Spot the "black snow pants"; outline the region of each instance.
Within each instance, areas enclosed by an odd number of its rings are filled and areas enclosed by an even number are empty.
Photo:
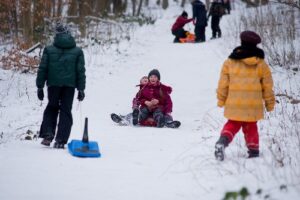
[[[217,16],[212,16],[211,22],[212,36],[213,38],[220,37],[221,37],[221,30],[219,25],[221,17]]]
[[[40,137],[47,138],[52,141],[55,136],[58,115],[59,115],[59,119],[56,137],[55,140],[62,143],[66,144],[70,135],[71,129],[73,122],[72,115],[71,111],[74,97],[75,89],[74,87],[60,87],[52,86],[48,88],[48,99],[49,101],[46,108],[44,112],[42,124],[40,130]]]
[[[174,42],[179,42],[179,39],[182,38],[186,38],[187,37],[186,33],[188,32],[186,31],[182,28],[179,29],[174,31],[172,31],[172,33],[175,37]]]
[[[206,40],[205,33],[205,26],[197,26],[196,24],[195,29],[195,35],[196,37],[195,42],[204,42]]]
[[[148,108],[144,107],[145,108],[140,109],[139,120],[140,121],[146,120],[150,115],[151,113],[153,114],[153,118],[155,122],[158,122],[159,118],[163,118],[164,116],[163,112],[158,108],[153,111],[154,112],[150,112]]]

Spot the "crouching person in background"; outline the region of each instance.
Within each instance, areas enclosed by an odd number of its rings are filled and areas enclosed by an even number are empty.
[[[176,19],[176,21],[173,25],[171,30],[173,35],[175,36],[174,43],[178,43],[181,41],[178,39],[182,38],[186,38],[187,36],[188,31],[184,30],[184,25],[194,20],[193,19],[193,18],[188,19],[188,13],[185,11],[183,11],[181,15]]]
[[[224,126],[220,137],[215,146],[215,155],[217,160],[224,160],[224,150],[233,139],[237,132],[242,128],[244,134],[249,155],[250,158],[259,156],[259,137],[257,125],[257,121],[263,118],[264,110],[264,105],[268,113],[274,109],[275,101],[273,90],[273,81],[269,66],[264,62],[264,51],[255,46],[261,42],[260,36],[251,31],[245,31],[240,34],[241,46],[235,48],[229,57],[224,63],[222,69],[217,91],[218,105],[220,107],[225,107],[224,114],[228,121]]]
[[[58,24],[56,27],[56,34],[52,45],[45,47],[39,67],[37,75],[36,84],[38,88],[38,98],[42,101],[44,97],[43,89],[46,81],[48,88],[48,103],[43,115],[43,119],[40,130],[40,137],[43,138],[41,145],[50,146],[51,142],[55,138],[54,148],[64,148],[64,146],[67,142],[70,135],[71,129],[73,122],[71,111],[76,87],[78,91],[78,100],[82,101],[85,96],[84,92],[86,79],[85,72],[85,64],[83,51],[78,47],[77,47],[74,39],[71,35],[66,25]],[[59,121],[57,126],[57,120],[59,114]],[[56,126],[57,128],[57,134],[56,131]]]

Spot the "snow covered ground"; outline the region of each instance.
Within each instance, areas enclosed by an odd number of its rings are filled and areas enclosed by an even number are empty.
[[[28,141],[19,139],[18,135],[28,129],[38,130],[46,102],[40,103],[35,94],[35,75],[0,70],[0,89],[1,93],[0,114],[1,135],[0,142],[0,200],[33,199],[72,199],[139,200],[175,200],[222,199],[226,191],[237,191],[246,186],[252,194],[259,189],[263,191],[261,195],[252,195],[252,199],[264,199],[267,194],[272,199],[297,199],[300,191],[299,185],[289,186],[300,182],[294,174],[299,174],[298,164],[293,172],[288,168],[268,166],[270,155],[266,153],[266,136],[261,135],[261,145],[262,157],[254,159],[246,159],[247,152],[241,132],[227,150],[225,161],[221,163],[216,161],[213,154],[215,143],[219,136],[220,129],[225,121],[221,109],[217,108],[215,91],[221,66],[230,52],[231,42],[226,39],[226,30],[223,38],[199,44],[172,44],[173,37],[170,33],[170,28],[176,17],[181,11],[177,8],[171,8],[152,26],[144,26],[136,32],[130,43],[124,42],[118,47],[121,53],[113,52],[103,53],[91,48],[85,49],[87,76],[86,99],[80,105],[76,99],[73,105],[73,113],[74,123],[70,139],[78,139],[82,137],[84,117],[89,117],[89,138],[98,142],[101,149],[102,157],[98,159],[81,159],[70,156],[67,150],[58,150],[41,146],[39,140]],[[159,69],[162,82],[173,87],[173,117],[183,123],[179,129],[165,129],[117,126],[110,120],[110,113],[128,114],[131,110],[131,100],[138,90],[135,86],[141,77],[154,68]],[[225,16],[221,25],[225,28],[229,17]],[[211,36],[210,28],[207,28],[207,39]],[[186,9],[191,15],[191,8]],[[192,32],[192,25],[187,26]]]

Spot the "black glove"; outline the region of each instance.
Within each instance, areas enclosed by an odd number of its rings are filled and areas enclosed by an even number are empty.
[[[78,90],[78,97],[77,98],[79,101],[83,101],[84,97],[85,99],[85,94],[83,90]]]
[[[37,93],[38,99],[42,101],[43,101],[44,97],[44,95],[43,88],[38,88]]]

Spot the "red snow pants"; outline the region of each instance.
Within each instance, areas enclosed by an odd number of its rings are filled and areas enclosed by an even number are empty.
[[[242,128],[242,130],[244,134],[245,139],[248,149],[259,150],[259,137],[258,133],[257,122],[246,122],[238,121],[228,120],[226,124],[224,126],[221,132],[221,135],[229,138],[229,143],[231,142],[238,131]]]

